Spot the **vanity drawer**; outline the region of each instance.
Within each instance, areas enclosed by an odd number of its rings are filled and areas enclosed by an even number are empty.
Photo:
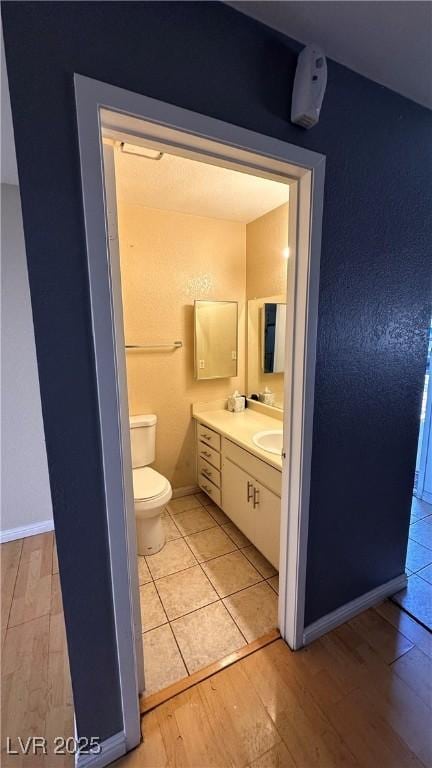
[[[198,459],[198,471],[200,475],[203,475],[209,479],[219,488],[221,487],[221,476],[220,472],[207,461],[200,456]]]
[[[222,452],[223,460],[228,459],[246,472],[255,479],[274,493],[281,497],[281,490],[282,472],[264,462],[265,461],[257,457],[225,438],[223,438]]]
[[[204,442],[209,445],[217,451],[220,451],[221,447],[221,438],[219,434],[211,429],[199,423],[198,424],[198,439]]]
[[[198,456],[213,465],[216,469],[220,470],[221,466],[221,454],[213,449],[208,445],[200,441],[198,444]]]
[[[219,506],[221,506],[221,494],[220,489],[215,486],[211,481],[200,472],[199,473],[198,478],[198,482],[201,489]]]

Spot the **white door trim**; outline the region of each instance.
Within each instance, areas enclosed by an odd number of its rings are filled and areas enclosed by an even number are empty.
[[[125,737],[128,750],[139,742],[139,715],[137,695],[137,666],[134,637],[134,588],[129,556],[136,551],[135,535],[126,503],[131,493],[131,477],[126,476],[122,457],[121,394],[118,387],[118,366],[124,366],[124,354],[120,360],[116,346],[116,317],[113,305],[103,193],[101,126],[107,133],[133,135],[136,142],[163,144],[185,156],[200,156],[210,162],[285,181],[298,202],[296,215],[291,214],[289,232],[291,297],[287,339],[287,360],[292,360],[291,376],[285,376],[284,449],[288,458],[284,465],[282,476],[281,549],[279,616],[281,634],[293,649],[303,645],[304,604],[311,455],[319,271],[325,160],[323,155],[140,95],[75,74],[75,89],[93,332],[100,420],[112,583]]]

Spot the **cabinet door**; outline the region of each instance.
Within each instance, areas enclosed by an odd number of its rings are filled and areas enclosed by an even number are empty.
[[[230,461],[229,459],[224,459],[222,473],[222,499],[223,509],[226,514],[252,542],[255,538],[255,514],[252,507],[251,499],[253,495],[253,482],[249,475]]]
[[[280,525],[280,513],[281,501],[280,497],[273,493],[256,481],[253,481],[255,492],[255,503],[253,513],[255,517],[255,537],[254,541],[255,545],[276,569],[279,570]]]

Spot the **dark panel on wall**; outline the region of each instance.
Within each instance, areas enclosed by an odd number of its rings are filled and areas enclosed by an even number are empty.
[[[118,730],[121,724],[98,429],[72,74],[77,72],[324,153],[327,159],[320,293],[306,610],[307,624],[403,571],[431,296],[431,116],[427,110],[331,62],[327,91],[319,125],[308,133],[289,124],[290,96],[298,46],[291,41],[219,3],[64,2],[52,3],[5,2],[2,9],[23,210],[44,417],[79,732],[106,737]]]

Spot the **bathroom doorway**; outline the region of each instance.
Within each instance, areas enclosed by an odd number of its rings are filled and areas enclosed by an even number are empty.
[[[104,191],[101,169],[102,130],[105,141],[111,142],[111,159],[104,167],[115,171],[114,146],[129,145],[154,153],[154,159],[141,161],[159,163],[164,154],[206,164],[210,167],[275,182],[289,189],[289,213],[287,253],[288,291],[286,298],[286,334],[283,397],[283,443],[281,461],[280,541],[278,623],[282,637],[294,648],[302,646],[309,482],[311,451],[317,301],[324,164],[322,156],[133,94],[76,76],[75,80],[90,284],[92,302],[107,509],[122,694],[126,721],[130,718],[131,729],[136,728],[136,709],[131,692],[143,690],[140,666],[140,623],[138,601],[138,576],[126,372],[125,344],[141,346],[142,339],[125,339],[122,320],[120,259],[114,256],[116,235],[114,217],[108,216],[107,232],[110,249],[107,270],[107,248],[105,212],[118,202],[112,199],[109,183]],[[222,530],[227,521],[218,522],[199,493],[194,495],[200,516],[213,518],[212,528]],[[184,340],[171,337],[168,320],[163,326],[165,341],[173,345],[170,362],[182,347],[173,344]],[[192,291],[196,289],[197,275],[188,273],[184,283]],[[265,577],[255,568],[266,588],[276,593],[270,582],[275,574]],[[163,318],[164,307],[156,303],[153,308],[154,319]],[[198,424],[211,420],[201,410],[195,413]],[[181,272],[181,263],[172,252],[173,271]],[[174,507],[169,513],[171,521],[180,532],[174,516],[181,513]],[[189,370],[193,369],[193,351],[184,349],[189,358]],[[134,260],[135,245],[131,242],[127,257]],[[240,547],[225,531],[236,552],[248,547]],[[182,507],[183,494],[169,503]],[[169,382],[171,372],[164,370],[164,383]],[[157,581],[146,559],[152,579],[147,584]],[[275,406],[265,402],[255,407],[262,408]],[[114,401],[118,418],[112,419]],[[215,604],[224,599],[219,593]],[[280,351],[274,357],[278,366]],[[226,386],[226,396],[233,388]],[[218,292],[218,300],[226,298]],[[188,534],[172,540],[185,539]]]
[[[127,389],[138,558],[138,574],[146,699],[183,679],[221,663],[232,654],[244,654],[247,645],[273,641],[278,624],[278,583],[281,509],[285,336],[289,266],[289,184],[171,153],[170,148],[154,150],[130,137],[128,143],[104,136],[105,177],[116,184],[106,197],[113,198],[110,249],[118,236]],[[251,455],[256,460],[248,487],[256,489],[242,516],[237,493],[244,483],[241,468]],[[277,433],[280,444],[276,449],[258,448],[252,438],[263,431]],[[258,517],[255,528],[250,526],[254,511]],[[242,448],[233,458],[231,448]]]

